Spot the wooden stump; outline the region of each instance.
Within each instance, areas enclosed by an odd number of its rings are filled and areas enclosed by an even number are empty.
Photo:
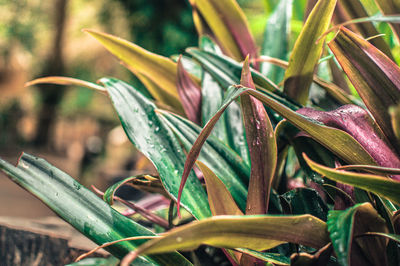
[[[71,263],[81,254],[88,251],[96,246],[77,232],[70,226],[57,218],[53,217],[48,220],[21,220],[21,218],[16,218],[0,217],[0,266],[52,266],[63,265]],[[99,257],[104,257],[108,254],[104,251],[93,255]]]

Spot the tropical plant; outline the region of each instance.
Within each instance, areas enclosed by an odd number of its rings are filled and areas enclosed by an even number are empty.
[[[260,56],[242,10],[234,0],[190,0],[193,10],[193,16],[200,38],[199,47],[186,49],[186,55],[171,59],[156,55],[120,38],[92,30],[84,30],[95,38],[141,80],[148,90],[144,92],[114,78],[101,78],[98,84],[62,77],[48,77],[32,81],[29,85],[40,83],[71,84],[95,89],[109,96],[130,141],[155,165],[159,176],[142,175],[128,178],[110,187],[103,195],[104,202],[72,178],[43,160],[27,154],[22,155],[16,167],[0,159],[0,167],[14,181],[41,199],[60,216],[121,261],[121,265],[138,264],[211,264],[198,254],[203,245],[211,246],[206,253],[223,255],[234,265],[272,264],[281,265],[398,265],[400,233],[400,69],[395,62],[397,50],[394,44],[400,36],[398,28],[400,6],[389,0],[362,3],[357,0],[329,0],[309,1],[303,9],[308,16],[299,34],[293,34],[292,9],[299,10],[301,1],[283,0],[276,6],[268,21]],[[172,201],[168,210],[153,212],[115,196],[116,190],[126,184],[167,197]],[[116,199],[137,213],[129,218],[111,208]],[[139,224],[140,219],[151,221],[153,225],[150,229]],[[380,23],[390,23],[392,31]],[[384,30],[387,36],[380,35],[378,29]],[[193,253],[177,252],[197,250]]]

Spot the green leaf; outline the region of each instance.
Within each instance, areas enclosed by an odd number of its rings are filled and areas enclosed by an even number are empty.
[[[119,259],[116,258],[112,256],[108,257],[110,258],[87,258],[78,262],[72,263],[65,266],[117,266],[119,263]]]
[[[291,205],[292,214],[298,215],[303,214],[310,214],[326,222],[327,218],[328,208],[320,196],[315,190],[307,188],[297,188],[283,194],[282,197]]]
[[[228,107],[226,112],[217,123],[212,133],[212,135],[216,137],[230,147],[240,155],[246,163],[250,165],[249,153],[246,141],[245,131],[241,117],[241,111],[239,105],[236,103],[232,103],[232,105]],[[224,94],[224,90],[207,71],[203,71],[202,88],[202,125],[206,124],[208,121],[220,107],[223,101]],[[202,49],[219,54],[221,54],[220,48],[206,36],[202,36],[200,41]]]
[[[326,224],[322,221],[310,215],[292,216],[252,215],[244,216],[218,216],[199,221],[196,221],[171,230],[160,238],[155,239],[148,242],[143,245],[137,250],[136,254],[146,254],[163,253],[172,250],[193,250],[202,244],[225,248],[247,248],[255,250],[264,250],[272,248],[286,242],[291,242],[315,248],[320,248],[329,242],[329,238],[326,228]]]
[[[279,103],[269,96],[258,91],[240,86],[232,86],[228,92],[223,104],[216,114],[208,122],[200,133],[188,154],[186,160],[179,190],[180,195],[185,185],[188,176],[196,160],[200,153],[202,147],[216,123],[223,113],[229,104],[242,94],[248,94],[258,99],[290,122],[299,129],[304,131],[317,141],[335,154],[349,163],[358,164],[363,164],[376,165],[376,163],[364,148],[352,137],[344,131],[326,126],[314,120],[304,116]],[[178,207],[179,205],[179,195],[178,197]]]
[[[114,79],[108,78],[104,78],[99,81],[106,87],[126,133],[128,137],[131,141],[155,166],[159,174],[164,187],[172,198],[176,198],[178,194],[179,182],[185,160],[185,155],[182,150],[178,141],[167,125],[159,118],[155,112],[156,106],[133,88],[124,82]],[[198,219],[211,216],[205,192],[194,173],[190,173],[189,189],[182,196],[182,202],[186,209]]]
[[[279,2],[279,4],[269,18],[266,27],[264,35],[264,39],[262,47],[261,54],[277,58],[284,60],[288,60],[289,48],[290,22],[292,15],[292,10],[293,0],[284,0]],[[280,83],[283,79],[284,75],[284,70],[276,66],[266,63],[262,63],[260,72],[265,76],[272,80],[276,84]]]
[[[247,142],[249,149],[251,161],[251,169],[246,208],[246,214],[265,214],[268,210],[269,194],[271,189],[272,181],[275,173],[277,161],[277,146],[273,127],[262,103],[251,96],[247,95],[241,95],[241,107],[243,115],[243,119],[246,131]],[[251,77],[248,56],[244,63],[241,80],[241,85],[248,87],[255,90],[255,86]]]
[[[309,92],[309,88],[312,82],[315,69],[322,52],[323,44],[323,40],[317,41],[322,34],[328,29],[336,4],[336,0],[319,0],[313,9],[306,22],[295,44],[289,60],[289,66],[285,73],[284,90],[287,94],[295,100],[304,105],[307,101]]]
[[[347,172],[342,170],[338,170],[326,167],[318,164],[312,161],[305,155],[304,157],[308,164],[313,170],[326,177],[335,181],[343,183],[357,187],[376,194],[383,197],[388,199],[399,205],[400,205],[400,182],[386,178],[386,177],[376,175]]]
[[[200,153],[199,159],[207,165],[224,183],[240,207],[240,208],[244,210],[247,196],[247,186],[250,170],[248,166],[238,155],[216,139],[209,138],[205,143],[203,152]],[[160,110],[156,110],[160,116],[176,135],[179,140],[188,152],[191,148],[201,130],[201,128],[187,120],[183,118],[168,112]]]
[[[208,197],[209,202],[211,211],[214,216],[219,215],[244,215],[238,207],[231,195],[224,184],[205,164],[200,161],[197,161],[197,165],[204,175],[204,179],[206,184]]]
[[[144,76],[156,85],[148,88],[153,97],[157,100],[173,107],[179,111],[183,111],[179,98],[176,86],[177,82],[177,64],[169,59],[150,52],[134,44],[120,38],[107,34],[91,30],[84,30],[96,39],[108,50],[125,64],[134,74],[138,73]]]
[[[257,58],[257,49],[249,28],[245,15],[236,1],[232,0],[191,0],[192,5],[200,14],[220,45],[225,54],[226,54],[238,61],[244,60],[247,55],[249,55],[253,58]]]
[[[373,116],[377,123],[393,145],[397,143],[397,148],[399,145],[392,129],[391,120],[388,107],[400,104],[400,81],[398,77],[400,74],[400,68],[392,61],[380,51],[365,40],[347,29],[341,28],[335,39],[328,44],[332,51],[356,89],[366,106]]]
[[[108,242],[132,236],[155,236],[151,231],[129,219],[123,216],[109,206],[94,194],[68,175],[50,164],[44,160],[27,154],[22,154],[16,167],[0,159],[0,169],[4,171],[13,181],[40,199],[58,215],[90,239],[99,245]],[[172,264],[178,262],[187,265],[191,265],[188,261],[177,253],[167,255],[155,256],[148,258],[142,258],[137,262],[143,265],[156,263],[165,264]],[[139,245],[145,242],[145,240],[136,240],[138,241],[123,242],[110,246],[105,249],[118,258],[124,257],[128,252],[133,250]]]
[[[216,54],[212,52],[208,51],[203,51],[196,48],[189,48],[185,51],[199,62],[206,71],[211,74],[214,78],[224,89],[228,89],[229,86],[237,84],[240,84],[240,80],[242,68],[242,64],[239,63],[226,56]],[[251,68],[251,72],[253,80],[257,89],[265,91],[269,91],[277,93],[280,93],[279,88],[270,80],[265,77],[259,72]]]
[[[330,211],[328,217],[327,226],[338,261],[342,266],[350,265],[352,259],[351,258],[350,253],[360,252],[358,250],[354,251],[352,247],[354,236],[371,231],[378,231],[383,232],[387,231],[384,221],[370,203],[364,203],[362,204],[358,204],[344,211]],[[385,265],[382,253],[385,253],[385,243],[384,241],[372,238],[368,239],[364,238],[358,242],[358,243],[365,253],[361,254],[361,256],[367,256],[363,259],[369,261],[373,265]]]
[[[103,196],[103,199],[107,204],[112,205],[114,204],[114,197],[117,190],[124,185],[129,182],[138,178],[140,176],[134,176],[132,177],[126,178],[120,181],[115,183],[109,187],[108,187]]]

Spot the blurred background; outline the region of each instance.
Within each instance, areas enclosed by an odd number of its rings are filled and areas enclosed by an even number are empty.
[[[51,1],[31,0],[0,0],[0,157],[14,163],[22,151],[43,157],[87,186],[94,184],[102,190],[120,178],[127,177],[150,166],[145,159],[136,152],[125,136],[108,98],[91,90],[84,88],[49,85],[30,87],[24,87],[25,82],[42,76],[67,76],[94,82],[104,76],[113,76],[137,86],[143,86],[124,67],[92,38],[80,30],[90,28],[113,34],[134,42],[151,51],[167,56],[182,53],[187,46],[197,46],[197,36],[192,21],[191,9],[187,0],[55,0]],[[0,216],[36,217],[53,215],[51,211],[0,173],[0,200],[7,203],[0,205]],[[268,15],[279,0],[243,0],[238,2],[243,8],[249,20],[252,32],[260,45]],[[299,31],[302,22],[301,11],[293,26],[294,31]],[[299,1],[304,8],[306,0]]]

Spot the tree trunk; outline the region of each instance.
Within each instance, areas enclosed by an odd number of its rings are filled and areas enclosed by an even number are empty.
[[[65,89],[65,87],[57,85],[40,85],[39,90],[42,103],[38,118],[38,125],[34,142],[35,146],[49,146],[51,140],[55,119],[57,115],[57,108],[63,97]],[[65,68],[63,55],[62,51],[66,20],[67,0],[56,0],[53,11],[54,17],[54,37],[53,46],[48,56],[46,64],[41,76],[61,76],[65,75]]]

